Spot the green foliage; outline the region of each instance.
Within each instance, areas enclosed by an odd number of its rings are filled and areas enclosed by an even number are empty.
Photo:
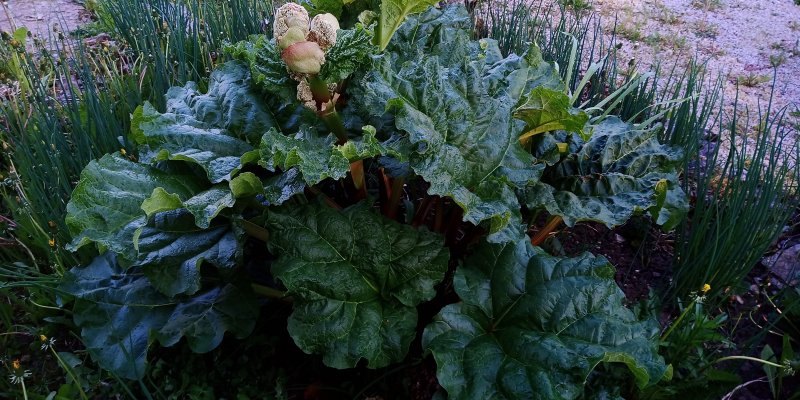
[[[725,351],[734,347],[722,331],[728,315],[722,314],[711,317],[703,303],[705,298],[696,293],[687,306],[681,308],[679,316],[666,328],[660,339],[660,352],[673,367],[673,380],[659,382],[656,386],[648,388],[641,393],[641,398],[650,400],[681,398],[697,400],[723,396],[741,381],[737,375],[717,368],[716,362]],[[651,314],[659,311],[650,309]]]
[[[286,73],[286,68],[280,56],[280,51],[274,42],[266,35],[252,36],[249,41],[242,41],[234,45],[225,46],[225,51],[234,59],[242,61],[250,66],[251,78],[256,83],[266,92],[278,95],[284,98],[294,97],[296,89],[291,79]]]
[[[539,86],[532,90],[526,98],[524,103],[514,111],[513,116],[526,122],[527,130],[519,139],[525,139],[536,134],[558,130],[563,130],[582,134],[584,126],[588,121],[589,117],[586,113],[576,108],[571,107],[571,102],[568,96],[561,91],[554,90]]]
[[[639,128],[615,118],[609,118],[596,125],[587,126],[592,139],[585,143],[574,135],[564,138],[571,148],[579,148],[577,152],[555,159],[552,165],[545,170],[539,183],[528,188],[525,199],[529,208],[544,207],[550,214],[561,216],[570,227],[579,221],[595,221],[611,226],[621,225],[635,213],[648,211],[656,215],[655,222],[669,230],[680,222],[688,206],[674,169],[682,157],[681,152],[659,143],[656,137],[659,128]],[[546,135],[534,142],[538,149],[536,155],[542,157],[559,153],[552,150],[557,141]],[[658,183],[666,184],[666,189],[659,198]]]
[[[74,238],[70,247],[75,250],[93,241],[103,249],[108,249],[131,260],[135,259],[136,251],[132,245],[136,231],[146,223],[146,211],[139,208],[158,188],[186,200],[202,187],[193,182],[190,174],[180,175],[172,174],[130,161],[118,155],[107,155],[97,161],[93,161],[82,171],[80,183],[75,189],[68,205],[66,223]]]
[[[278,256],[271,270],[295,297],[294,311],[288,322],[288,329],[298,346],[307,353],[322,354],[325,364],[337,368],[353,368],[364,357],[369,368],[383,367],[403,359],[414,336],[417,323],[416,305],[435,296],[434,286],[441,281],[447,268],[449,254],[440,236],[389,220],[372,212],[362,204],[340,212],[323,205],[314,205],[301,208],[287,206],[269,212],[268,224],[271,234],[270,251]]]
[[[75,312],[75,323],[82,329],[81,334],[87,347],[102,367],[118,373],[124,378],[135,379],[142,377],[145,371],[147,351],[153,336],[164,346],[172,346],[184,336],[194,352],[208,352],[221,342],[225,331],[230,331],[241,337],[249,335],[254,325],[258,312],[258,306],[253,297],[245,290],[228,285],[212,289],[202,294],[189,298],[169,298],[154,290],[148,279],[138,269],[128,270],[119,265],[113,253],[106,253],[85,267],[72,269],[62,284],[61,289],[76,297]]]
[[[122,39],[130,46],[134,57],[140,57],[146,65],[147,80],[152,89],[146,99],[153,103],[158,110],[164,110],[166,105],[163,95],[172,85],[182,85],[192,80],[203,86],[210,71],[221,61],[219,57],[224,43],[238,41],[261,32],[264,19],[272,15],[272,2],[259,0],[206,1],[198,0],[179,1],[171,0],[99,0],[98,9],[99,19],[106,25],[105,30]]]
[[[783,117],[784,110],[771,117],[771,105],[758,111],[758,122],[753,129],[752,142],[742,135],[742,130],[754,125],[746,113],[743,121],[738,118],[742,110],[735,102],[733,119],[729,126],[718,125],[719,132],[727,132],[727,149],[723,151],[721,143],[710,144],[710,149],[699,149],[691,156],[696,167],[690,171],[690,179],[697,184],[697,197],[693,205],[694,218],[686,221],[679,231],[681,240],[675,252],[676,262],[672,291],[676,296],[683,297],[707,284],[711,285],[710,298],[714,298],[728,288],[738,289],[743,279],[780,235],[798,205],[797,186],[788,184],[800,171],[796,162],[797,146],[783,141],[788,128]]]
[[[653,322],[639,321],[622,304],[622,294],[613,281],[614,269],[604,260],[587,254],[574,259],[555,259],[530,246],[524,217],[542,207],[570,222],[591,218],[614,226],[637,212],[651,211],[658,223],[670,225],[683,210],[684,195],[675,185],[674,162],[679,152],[655,142],[656,130],[610,118],[587,125],[584,114],[572,108],[556,68],[543,60],[539,48],[532,44],[523,55],[503,56],[496,40],[470,40],[470,19],[463,7],[425,10],[421,3],[385,1],[376,36],[381,54],[369,43],[370,31],[361,25],[339,31],[339,39],[327,56],[325,75],[332,107],[311,111],[296,99],[297,76],[290,76],[271,38],[257,35],[226,49],[236,60],[220,66],[211,74],[206,90],[193,83],[168,90],[163,107],[146,105],[134,113],[130,139],[137,145],[138,161],[110,154],[87,166],[69,204],[67,220],[77,249],[93,242],[101,254],[89,267],[73,269],[60,288],[75,297],[74,318],[92,355],[107,369],[126,378],[142,378],[150,345],[174,346],[182,337],[194,351],[208,351],[218,346],[224,331],[247,336],[259,310],[251,292],[292,303],[287,331],[299,349],[336,368],[381,368],[407,359],[417,333],[428,321],[418,319],[418,307],[431,300],[451,302],[447,269],[455,269],[454,287],[462,303],[446,306],[422,338],[437,360],[440,381],[456,398],[463,382],[477,396],[515,389],[502,395],[577,398],[592,369],[604,362],[624,364],[642,389],[664,377],[668,370],[655,351]],[[530,122],[546,113],[560,121],[523,146],[520,141],[527,122],[514,118],[514,110]],[[504,363],[502,353],[522,348],[524,360]],[[465,358],[460,353],[474,341],[478,352]],[[579,206],[565,206],[556,199],[577,197]],[[549,194],[550,200],[529,196],[535,188]],[[400,212],[411,214],[411,226],[398,222]],[[588,141],[569,131],[586,130]],[[520,377],[532,373],[534,384]],[[552,151],[567,142],[567,151]]]
[[[359,23],[355,28],[348,30],[340,30],[338,34],[336,44],[326,52],[326,62],[322,67],[320,74],[320,78],[327,82],[334,83],[342,81],[346,79],[362,66],[367,63],[369,57],[374,51],[372,43],[374,32],[370,29],[365,28]]]
[[[249,72],[239,64],[234,62],[225,64],[212,73],[207,93],[199,93],[195,84],[191,83],[182,88],[172,88],[167,92],[168,106],[165,113],[159,114],[150,104],[145,104],[137,133],[131,138],[139,147],[141,161],[150,163],[166,160],[190,161],[202,167],[213,184],[228,180],[241,168],[241,155],[255,148],[248,143],[256,143],[264,132],[277,124],[258,94],[249,84]]]
[[[422,344],[432,352],[437,362],[439,381],[452,399],[514,398],[549,399],[573,399],[579,396],[589,373],[600,362],[622,363],[627,366],[640,388],[657,382],[667,373],[667,367],[656,351],[658,326],[655,320],[639,322],[633,313],[622,305],[625,297],[614,281],[614,269],[605,259],[586,254],[570,259],[552,257],[525,241],[500,245],[484,244],[479,246],[456,273],[453,286],[463,302],[445,307],[426,329]]]
[[[409,15],[423,12],[436,3],[436,0],[381,0],[380,11],[376,39],[376,43],[381,50],[384,50],[388,45],[395,32],[399,29]]]
[[[484,42],[485,50],[477,42],[469,42],[466,32],[461,28],[467,21],[462,9],[451,8],[443,12],[431,10],[398,31],[398,38],[413,37],[416,43],[401,42],[388,48],[387,52],[361,81],[355,96],[357,107],[365,113],[386,109],[394,118],[396,128],[408,135],[403,138],[416,148],[407,158],[414,172],[430,183],[429,194],[453,198],[464,211],[464,220],[476,224],[486,221],[492,241],[508,241],[521,237],[523,230],[518,202],[514,190],[538,179],[541,167],[533,164],[533,159],[520,145],[518,139],[523,125],[511,117],[512,108],[530,81],[538,79],[535,68],[529,66],[524,58],[513,56],[501,61],[495,42]],[[415,24],[425,23],[418,31]],[[441,27],[442,32],[436,32],[435,27]]]
[[[36,39],[30,44],[32,52],[25,52],[23,47],[16,54],[23,93],[0,102],[0,117],[3,127],[0,131],[0,140],[3,144],[0,189],[4,197],[0,208],[8,218],[8,230],[2,226],[2,236],[14,244],[0,247],[0,261],[25,261],[31,267],[61,274],[78,260],[62,246],[71,240],[64,222],[64,213],[70,194],[82,168],[93,159],[126,146],[124,141],[120,142],[117,136],[130,128],[129,116],[141,97],[134,78],[121,75],[120,71],[108,56],[97,56],[82,46],[70,47],[69,42],[55,40],[50,44],[61,54],[71,54],[60,58],[44,48],[44,43]],[[97,73],[98,66],[105,72],[101,75]],[[54,102],[54,95],[63,100]],[[82,84],[72,84],[76,80]]]

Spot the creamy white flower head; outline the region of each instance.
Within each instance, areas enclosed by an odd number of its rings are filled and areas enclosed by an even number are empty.
[[[313,94],[307,80],[303,79],[299,83],[297,87],[297,99],[306,107],[316,112],[317,108],[316,103],[313,97]]]
[[[337,32],[340,27],[338,21],[334,15],[328,13],[315,16],[311,21],[310,31],[308,35],[308,40],[318,43],[322,50],[326,50],[335,44],[337,37]]]
[[[305,8],[298,4],[289,2],[285,4],[277,9],[274,16],[273,29],[273,34],[276,40],[279,42],[289,29],[291,27],[296,27],[302,30],[307,36],[309,28],[309,16]]]
[[[297,99],[306,107],[316,112],[320,111],[316,101],[313,96],[313,93],[307,80],[304,78],[299,81],[297,88]],[[339,95],[335,93],[337,87],[337,83],[329,83],[327,86],[329,92],[333,94],[333,100],[327,104],[323,105],[323,109],[327,106],[334,104]]]

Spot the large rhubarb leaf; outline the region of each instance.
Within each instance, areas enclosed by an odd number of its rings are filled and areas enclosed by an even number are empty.
[[[76,248],[94,241],[101,250],[106,249],[117,253],[147,273],[155,287],[169,296],[181,293],[191,294],[200,289],[200,264],[207,262],[223,270],[234,269],[239,253],[239,245],[227,221],[211,222],[222,210],[233,206],[234,198],[228,186],[223,184],[206,189],[194,183],[206,179],[175,168],[166,171],[130,161],[117,155],[107,155],[87,166],[67,208],[67,224],[75,237],[72,246]]]
[[[370,121],[383,109],[393,116],[396,128],[407,135],[406,139],[414,148],[408,160],[413,171],[430,183],[428,194],[450,197],[464,210],[464,220],[475,224],[484,223],[490,233],[489,240],[494,242],[513,241],[523,236],[525,229],[515,191],[536,182],[544,166],[535,164],[532,156],[518,142],[526,124],[512,118],[512,111],[532,82],[558,87],[558,81],[549,65],[543,62],[535,47],[524,57],[513,55],[502,59],[496,42],[489,40],[480,42],[469,41],[468,16],[462,8],[450,8],[444,11],[432,10],[409,21],[398,33],[398,42],[387,48],[386,53],[375,61],[374,68],[352,87],[353,99],[365,120]],[[549,74],[543,78],[538,73]]]
[[[91,162],[81,174],[81,178],[67,206],[66,223],[74,239],[70,247],[76,249],[91,242],[122,255],[129,260],[134,260],[137,254],[132,245],[134,233],[146,223],[145,213],[140,207],[158,188],[185,200],[203,189],[195,182],[198,178],[188,173],[168,173],[149,166],[136,163],[117,155],[106,155],[99,160]]]
[[[648,129],[638,128],[615,117],[611,117],[592,127],[591,140],[582,144],[579,138],[573,137],[580,147],[578,151],[547,167],[540,183],[528,187],[523,196],[529,208],[544,207],[549,213],[560,216],[570,226],[579,221],[595,221],[603,223],[610,227],[622,224],[636,212],[649,211],[657,216],[656,222],[669,229],[678,223],[688,207],[685,194],[681,191],[675,167],[681,158],[681,151],[657,142],[657,127]],[[658,183],[667,190],[660,197],[656,188]]]
[[[614,268],[604,259],[587,253],[575,258],[553,258],[524,240],[517,243],[480,245],[456,272],[453,286],[463,302],[445,307],[424,331],[423,346],[432,352],[437,364],[437,377],[451,399],[505,399],[520,398],[549,400],[578,398],[590,372],[601,362],[614,362],[626,365],[640,387],[657,382],[666,374],[667,368],[657,351],[658,326],[655,320],[638,321],[633,312],[623,306],[624,295],[614,282]]]
[[[233,333],[236,337],[243,338],[251,333],[258,315],[258,304],[254,297],[246,290],[229,285],[217,287],[193,297],[167,297],[156,291],[145,276],[137,268],[126,270],[118,264],[115,256],[110,252],[96,258],[90,265],[82,268],[73,268],[65,277],[60,289],[76,297],[73,320],[80,329],[84,344],[96,361],[104,368],[124,378],[131,379],[142,379],[146,368],[147,352],[154,338],[163,346],[172,346],[184,337],[192,350],[199,353],[211,351],[220,344],[226,331]]]
[[[363,357],[369,368],[380,368],[403,359],[414,336],[417,323],[416,305],[435,296],[434,286],[442,280],[447,267],[449,255],[440,236],[389,220],[371,211],[363,204],[340,211],[316,204],[303,207],[283,207],[270,212],[268,218],[270,233],[270,251],[278,257],[272,267],[272,272],[287,288],[294,299],[294,311],[288,322],[288,329],[296,344],[305,352],[322,354],[324,363],[335,368],[354,368]]]
[[[181,294],[193,294],[201,288],[201,280],[200,267],[203,262],[208,262],[223,271],[235,269],[241,251],[240,245],[229,223],[212,226],[202,229],[195,226],[195,217],[187,210],[182,208],[177,210],[161,212],[151,217],[149,222],[138,230],[133,240],[133,246],[138,250],[139,256],[135,266],[141,266],[153,286],[161,292],[169,296]]]
[[[241,167],[241,158],[244,153],[253,150],[252,144],[257,144],[263,134],[277,125],[273,116],[269,111],[260,95],[250,83],[250,74],[247,67],[237,62],[229,62],[211,73],[208,92],[204,94],[198,91],[196,83],[190,82],[184,87],[172,87],[167,94],[167,112],[161,114],[147,103],[140,112],[138,129],[134,129],[133,140],[140,145],[141,162],[154,162],[164,160],[180,160],[199,164],[206,172],[209,180],[213,183],[229,180]]]

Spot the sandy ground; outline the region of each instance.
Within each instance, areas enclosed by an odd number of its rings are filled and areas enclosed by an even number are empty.
[[[71,0],[0,0],[0,30],[9,32],[18,27],[25,27],[32,33],[47,37],[53,26],[60,26],[64,30],[69,31],[75,29],[85,19],[83,6]]]
[[[646,69],[658,62],[668,66],[675,61],[684,66],[693,55],[706,62],[707,76],[715,77],[720,73],[724,78],[725,102],[729,110],[735,98],[737,85],[739,89],[739,101],[753,111],[769,101],[773,74],[776,82],[773,100],[774,111],[788,106],[788,119],[795,133],[800,129],[800,113],[792,113],[800,108],[800,6],[789,0],[595,0],[592,7],[603,17],[606,33],[610,32],[616,22],[617,34],[622,46],[619,53],[620,60],[624,62],[634,58],[641,69]]]

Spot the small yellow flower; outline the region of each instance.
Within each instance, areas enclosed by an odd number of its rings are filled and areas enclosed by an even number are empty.
[[[52,238],[48,240],[48,243],[51,248],[54,247],[55,247],[55,239]]]
[[[704,284],[701,290],[703,294],[704,294],[711,290],[711,287],[708,283]]]
[[[43,335],[40,335],[40,340],[43,342],[47,341],[48,337],[47,339],[47,336]]]
[[[16,359],[12,361],[12,365],[13,369],[18,370],[22,367],[21,366],[19,359]]]
[[[127,154],[126,150],[123,147],[122,149],[121,147],[120,152],[122,156],[126,156]]]

